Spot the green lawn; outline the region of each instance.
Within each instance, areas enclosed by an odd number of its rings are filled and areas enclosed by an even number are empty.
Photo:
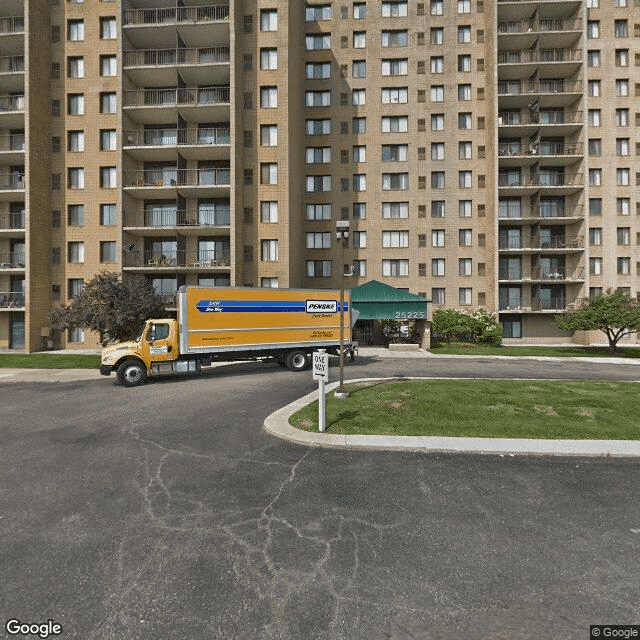
[[[523,381],[499,380],[449,380],[395,381],[347,384],[351,394],[347,400],[336,400],[332,394],[327,394],[327,432],[335,434],[433,435],[446,436],[561,439],[640,439],[640,422],[637,415],[639,384],[631,382]],[[290,417],[291,426],[311,431],[318,431],[318,406],[316,401]]]
[[[0,368],[18,368],[41,369],[66,369],[71,368],[94,369],[100,366],[101,357],[99,355],[34,353],[35,354],[0,354]]]
[[[640,358],[640,347],[619,347],[616,352],[612,353],[605,347],[580,347],[526,346],[489,346],[464,343],[442,343],[434,346],[429,349],[433,354],[462,355],[486,355],[509,356],[537,356],[560,357],[607,357]]]

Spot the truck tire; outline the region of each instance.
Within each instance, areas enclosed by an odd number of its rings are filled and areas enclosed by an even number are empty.
[[[140,385],[146,382],[147,376],[146,368],[142,362],[138,360],[128,360],[120,365],[117,371],[117,378],[121,384],[127,387],[131,387]]]
[[[295,372],[302,371],[306,370],[309,366],[310,360],[309,356],[304,351],[300,350],[292,350],[287,353],[286,358],[286,365],[288,369]]]

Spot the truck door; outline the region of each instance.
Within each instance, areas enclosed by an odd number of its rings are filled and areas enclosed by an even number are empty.
[[[174,344],[172,333],[173,323],[156,322],[148,324],[144,340],[144,348],[149,352],[149,362],[161,362],[174,360],[177,356],[177,350]]]

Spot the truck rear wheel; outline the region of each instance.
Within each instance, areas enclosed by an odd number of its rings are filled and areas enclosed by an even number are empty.
[[[304,351],[300,350],[292,350],[287,353],[286,360],[286,365],[289,370],[296,372],[305,370],[308,368],[310,360],[308,355]]]
[[[143,384],[147,378],[147,373],[144,364],[138,360],[129,360],[120,365],[117,371],[117,377],[120,383],[127,387],[131,387]]]

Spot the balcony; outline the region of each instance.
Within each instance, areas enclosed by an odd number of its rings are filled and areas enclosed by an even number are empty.
[[[203,47],[197,48],[158,49],[127,50],[123,51],[123,67],[132,81],[139,85],[153,82],[160,85],[176,83],[176,69],[180,69],[180,74],[185,81],[196,85],[208,82],[219,82],[228,81],[229,77],[230,47]]]
[[[168,228],[182,227],[193,228],[195,232],[200,232],[204,229],[215,229],[228,230],[230,223],[230,211],[228,207],[213,208],[209,207],[196,210],[125,210],[123,214],[123,226],[127,229],[143,229],[147,231],[155,229],[164,231]]]
[[[163,197],[176,198],[176,189],[189,197],[218,197],[227,195],[231,182],[231,170],[227,167],[220,168],[178,169],[160,169],[127,171],[123,172],[123,186],[132,195],[140,197]]]
[[[584,111],[580,110],[566,110],[562,109],[554,110],[540,110],[536,107],[523,110],[501,110],[498,114],[498,124],[499,128],[508,127],[512,130],[501,131],[501,135],[516,135],[529,136],[538,131],[551,135],[569,135],[576,132],[583,124]]]
[[[520,110],[537,103],[536,98],[544,97],[544,107],[559,109],[569,107],[582,95],[583,85],[582,81],[576,80],[566,80],[561,78],[534,81],[504,80],[498,82],[498,91],[500,111],[515,110]]]
[[[583,27],[583,22],[581,19],[569,18],[547,18],[538,20],[534,19],[506,20],[498,21],[497,26],[498,35],[519,35],[531,33],[543,34],[550,32],[562,32],[573,31],[581,32]]]
[[[0,173],[0,191],[20,191],[25,189],[25,177],[24,173]]]
[[[21,291],[17,292],[0,292],[0,312],[7,310],[25,310],[25,301],[24,292]]]
[[[541,236],[537,235],[533,236],[514,236],[510,237],[501,235],[499,238],[499,245],[498,247],[500,251],[521,251],[532,250],[538,252],[542,251],[546,252],[555,250],[563,252],[581,250],[584,248],[584,236]]]
[[[165,255],[158,251],[145,250],[139,251],[123,251],[123,268],[159,271],[210,270],[228,270],[230,266],[230,251],[198,250],[191,251],[181,250],[168,251]]]
[[[569,299],[565,297],[556,297],[544,298],[538,297],[531,298],[509,299],[500,295],[499,300],[499,310],[513,312],[538,312],[542,311],[559,312],[563,311],[575,305],[575,299]]]
[[[22,252],[17,252],[0,252],[0,270],[24,270],[25,266],[25,254]]]
[[[24,237],[25,227],[25,215],[22,211],[21,213],[0,213],[0,237],[19,238]]]
[[[25,20],[23,16],[18,16],[14,17],[4,17],[0,18],[0,36],[15,34],[24,34]]]
[[[532,192],[542,190],[555,194],[562,195],[571,193],[582,189],[584,185],[584,173],[549,172],[500,172],[498,178],[498,187],[509,191],[510,195],[531,195]]]
[[[544,141],[537,142],[530,142],[526,144],[518,142],[499,143],[498,148],[498,157],[531,156],[542,156],[546,157],[555,156],[581,156],[583,152],[583,147],[582,143],[573,143],[550,141]]]
[[[580,281],[584,280],[584,269],[581,267],[573,269],[568,269],[564,267],[552,268],[535,267],[531,269],[527,269],[513,267],[509,268],[499,268],[499,280],[504,281],[539,281],[543,282],[552,281]]]
[[[505,206],[503,207],[499,202],[498,211],[498,216],[501,224],[507,224],[512,221],[515,224],[521,224],[526,221],[549,220],[559,220],[570,223],[584,218],[584,207],[580,205],[575,206],[554,204],[550,206],[528,207],[521,207],[517,208]]]
[[[162,160],[174,158],[176,147],[180,147],[181,155],[189,160],[217,160],[229,157],[230,135],[230,127],[200,127],[196,128],[179,129],[175,128],[165,129],[130,130],[124,132],[124,147],[132,157],[141,160]]]

